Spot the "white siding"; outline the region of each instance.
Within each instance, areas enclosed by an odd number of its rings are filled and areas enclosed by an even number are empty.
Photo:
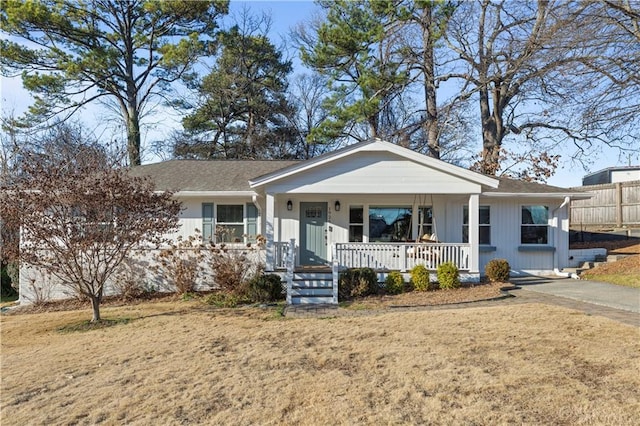
[[[46,300],[55,300],[71,298],[76,296],[72,289],[64,285],[54,277],[28,265],[22,265],[20,269],[19,291],[21,304],[27,305]],[[161,251],[156,249],[133,250],[128,259],[136,266],[135,276],[146,291],[155,292],[172,292],[176,289],[157,268],[157,257]],[[196,284],[196,290],[209,290],[217,288],[212,270],[209,265],[205,263],[202,270],[197,273]],[[254,271],[260,265],[264,265],[265,259],[265,250],[247,250],[243,245],[239,245],[237,249],[245,253]],[[118,294],[118,287],[119,279],[116,275],[106,282],[103,295],[108,296]]]
[[[480,251],[480,270],[482,274],[487,262],[495,258],[504,258],[510,263],[512,270],[515,274],[535,273],[551,273],[555,267],[562,268],[568,266],[568,222],[566,218],[567,206],[560,210],[556,210],[561,204],[563,200],[553,199],[537,199],[533,198],[513,199],[505,199],[481,197],[479,205],[489,205],[491,210],[491,247],[495,247],[495,251]],[[518,249],[522,246],[520,242],[521,210],[522,205],[548,205],[550,216],[560,214],[560,227],[550,226],[548,246],[553,246],[557,237],[561,244],[556,248],[557,254],[552,251],[522,251]],[[553,226],[554,222],[552,216],[549,220],[549,224]],[[558,256],[558,261],[554,261],[554,256]]]
[[[480,193],[480,185],[447,173],[427,168],[423,165],[393,154],[384,152],[366,152],[347,158],[337,160],[322,167],[318,167],[281,180],[265,187],[265,192],[275,193],[320,194],[422,194],[426,193],[433,194]]]

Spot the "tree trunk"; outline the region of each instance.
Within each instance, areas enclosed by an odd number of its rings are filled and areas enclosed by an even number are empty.
[[[421,28],[422,27],[423,48],[424,48],[422,69],[424,73],[424,86],[426,105],[426,117],[424,127],[430,156],[439,160],[440,156],[437,102],[436,95],[435,76],[434,53],[434,43],[432,7],[428,2],[423,9]]]
[[[91,296],[91,301],[93,313],[93,316],[91,322],[99,322],[101,319],[100,313],[100,309],[101,297],[99,296]]]
[[[140,152],[141,144],[140,127],[139,112],[135,106],[129,106],[128,110],[126,126],[127,130],[127,150],[130,166],[136,166],[141,164],[141,157]]]
[[[481,173],[495,176],[500,168],[500,163],[501,159],[500,154],[503,140],[505,136],[505,130],[503,118],[504,111],[502,87],[495,87],[490,91],[485,87],[480,90],[482,133],[483,140],[482,163]],[[489,93],[491,93],[493,108],[490,107]]]

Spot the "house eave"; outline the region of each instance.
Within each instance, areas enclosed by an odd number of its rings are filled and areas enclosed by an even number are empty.
[[[200,197],[231,198],[232,197],[246,197],[250,198],[258,194],[254,191],[235,191],[178,191],[174,193],[175,197],[185,198]]]

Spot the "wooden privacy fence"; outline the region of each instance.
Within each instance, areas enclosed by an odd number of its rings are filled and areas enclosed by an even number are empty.
[[[572,229],[579,229],[583,227],[606,226],[612,226],[619,227],[640,225],[640,181],[632,181],[607,184],[585,186],[577,188],[595,194],[591,199],[583,200],[571,200],[571,213],[570,219]]]

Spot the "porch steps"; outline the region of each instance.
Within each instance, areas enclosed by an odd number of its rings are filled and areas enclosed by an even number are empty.
[[[332,276],[330,273],[308,272],[298,272],[294,274],[291,297],[291,303],[295,305],[308,304],[329,304],[333,303],[333,287]]]

